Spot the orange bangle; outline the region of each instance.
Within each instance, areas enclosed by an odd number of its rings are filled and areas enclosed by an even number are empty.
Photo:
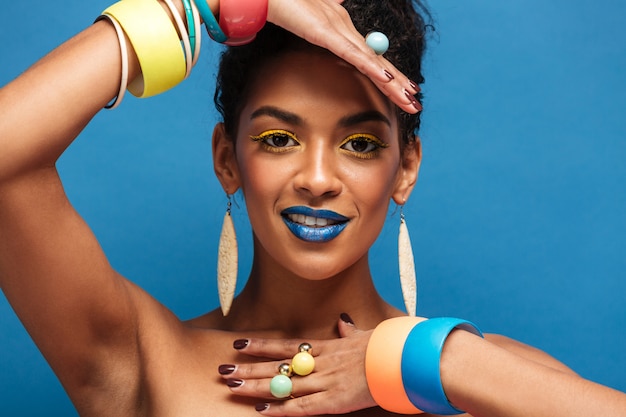
[[[401,368],[402,354],[405,340],[413,328],[425,318],[413,317],[398,317],[383,321],[375,329],[368,343],[365,362],[367,383],[371,394],[376,403],[385,410],[402,414],[417,414],[424,412],[415,407],[406,394],[402,378]]]

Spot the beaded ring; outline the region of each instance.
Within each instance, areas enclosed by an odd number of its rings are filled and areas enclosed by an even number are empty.
[[[308,343],[302,343],[299,347],[299,352],[294,356],[292,360],[292,364],[293,372],[298,375],[304,376],[308,375],[313,372],[315,365],[315,360],[311,354],[312,346]]]
[[[315,361],[311,353],[312,347],[310,343],[301,343],[298,348],[299,352],[292,358],[292,363],[281,363],[278,368],[278,375],[274,376],[270,382],[270,393],[276,398],[283,399],[291,396],[293,385],[290,377],[294,374],[301,376],[305,376],[310,374],[313,372],[315,365]]]
[[[287,363],[283,363],[279,365],[278,370],[279,374],[273,377],[270,383],[270,393],[276,398],[281,399],[289,397],[291,394],[293,386],[290,378],[292,374],[292,367]]]
[[[386,35],[381,32],[376,31],[372,31],[366,35],[365,41],[368,46],[373,49],[374,52],[378,55],[382,55],[388,50],[389,46],[389,40]]]

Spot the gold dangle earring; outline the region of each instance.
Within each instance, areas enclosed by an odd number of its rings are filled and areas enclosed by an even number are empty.
[[[228,198],[227,209],[223,222],[219,244],[217,269],[218,289],[221,309],[224,316],[227,316],[231,307],[236,287],[238,264],[238,250],[236,236],[234,226],[231,215],[231,196],[227,195]]]
[[[413,252],[408,230],[403,212],[403,207],[406,199],[401,207],[400,205],[400,224],[398,240],[398,249],[399,269],[402,293],[406,309],[409,316],[416,316],[417,294],[417,288],[415,268]]]

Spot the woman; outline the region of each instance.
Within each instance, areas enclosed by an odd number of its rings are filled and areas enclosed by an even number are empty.
[[[280,412],[280,403],[254,408],[268,390],[237,382],[243,366],[231,371],[229,365],[244,360],[232,348],[233,341],[256,337],[268,338],[329,339],[336,337],[337,317],[347,310],[362,328],[369,329],[385,319],[403,314],[380,299],[370,280],[367,253],[385,219],[389,199],[403,205],[415,184],[420,160],[419,141],[407,133],[412,132],[417,120],[400,114],[378,90],[378,86],[408,113],[415,114],[419,107],[406,91],[417,92],[406,78],[383,60],[368,55],[360,37],[347,29],[341,29],[361,50],[354,58],[347,47],[336,51],[375,79],[376,86],[333,55],[291,39],[285,52],[255,57],[254,73],[243,78],[250,83],[230,109],[222,95],[225,123],[217,126],[214,133],[214,161],[216,173],[227,195],[242,188],[254,232],[255,257],[248,284],[225,318],[219,309],[184,323],[151,297],[111,269],[91,233],[67,203],[54,167],[54,160],[97,111],[114,97],[119,85],[119,54],[113,29],[100,21],[2,90],[1,104],[7,112],[1,126],[2,247],[0,263],[3,290],[82,415],[238,415]],[[514,342],[488,336],[492,342],[567,375],[567,369],[548,356]],[[355,384],[339,408],[317,410],[342,413],[375,405],[360,384]],[[301,223],[311,217],[322,218],[346,227],[327,236],[314,238]],[[303,26],[282,14],[289,2],[270,3],[269,19],[288,27]],[[320,351],[311,393],[318,391],[319,376],[332,372],[320,341],[313,346]],[[369,334],[354,332],[345,314],[338,325],[351,342],[366,341]],[[255,52],[260,44],[281,38],[269,28],[247,49]],[[214,372],[220,366],[234,392],[244,395],[232,398]],[[61,99],[66,111],[50,116],[44,110]],[[349,349],[362,349],[362,343],[351,343],[343,355],[359,360]],[[338,45],[335,31],[322,45]],[[238,342],[237,346],[253,352],[256,345]],[[138,74],[137,64],[131,57],[131,78]],[[330,2],[334,22],[342,15]],[[380,409],[367,409],[362,414],[384,414]],[[323,18],[313,13],[313,23],[319,24]],[[301,386],[295,394],[309,394]],[[69,78],[66,68],[75,68]]]

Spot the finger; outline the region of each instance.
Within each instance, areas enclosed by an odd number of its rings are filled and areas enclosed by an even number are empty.
[[[355,325],[353,321],[347,313],[342,313],[338,322],[338,330],[341,337],[347,337],[355,334],[359,332]]]
[[[321,27],[317,30],[313,30],[303,36],[311,43],[326,47],[337,56],[350,63],[360,72],[368,77],[384,94],[405,111],[409,113],[415,113],[422,110],[414,95],[419,92],[419,88],[394,66],[382,56],[378,56],[366,43],[364,38],[355,29],[346,11],[334,25],[334,31],[328,28]],[[341,41],[337,41],[337,31],[342,37]]]
[[[325,393],[318,393],[283,401],[257,404],[256,409],[258,411],[263,415],[270,416],[303,416],[318,415],[321,413],[327,413],[324,410],[328,408],[328,404],[325,404]]]
[[[270,386],[272,378],[250,379],[245,380],[236,378],[230,378],[226,380],[227,385],[233,394],[240,396],[264,399],[271,400],[269,399],[277,400],[271,393]],[[296,397],[307,396],[321,391],[322,379],[316,378],[311,375],[304,377],[295,376],[291,377],[292,387],[291,396]]]
[[[309,395],[296,397],[292,399],[257,404],[255,409],[263,415],[270,416],[302,416],[334,414],[345,414],[357,410],[374,407],[376,404],[371,398],[359,396],[347,390],[343,390],[337,393],[329,391],[317,392]]]
[[[222,378],[227,379],[235,378],[244,380],[249,379],[270,378],[278,372],[279,365],[285,361],[272,361],[270,362],[262,362],[251,364],[223,364],[218,367],[218,371]]]
[[[287,358],[292,358],[295,354],[299,352],[299,346],[303,343],[310,343],[313,349],[311,353],[314,357],[320,354],[324,342],[317,340],[287,339],[273,339],[252,338],[238,340],[233,344],[237,350],[242,353],[253,356],[279,360],[283,360]]]

